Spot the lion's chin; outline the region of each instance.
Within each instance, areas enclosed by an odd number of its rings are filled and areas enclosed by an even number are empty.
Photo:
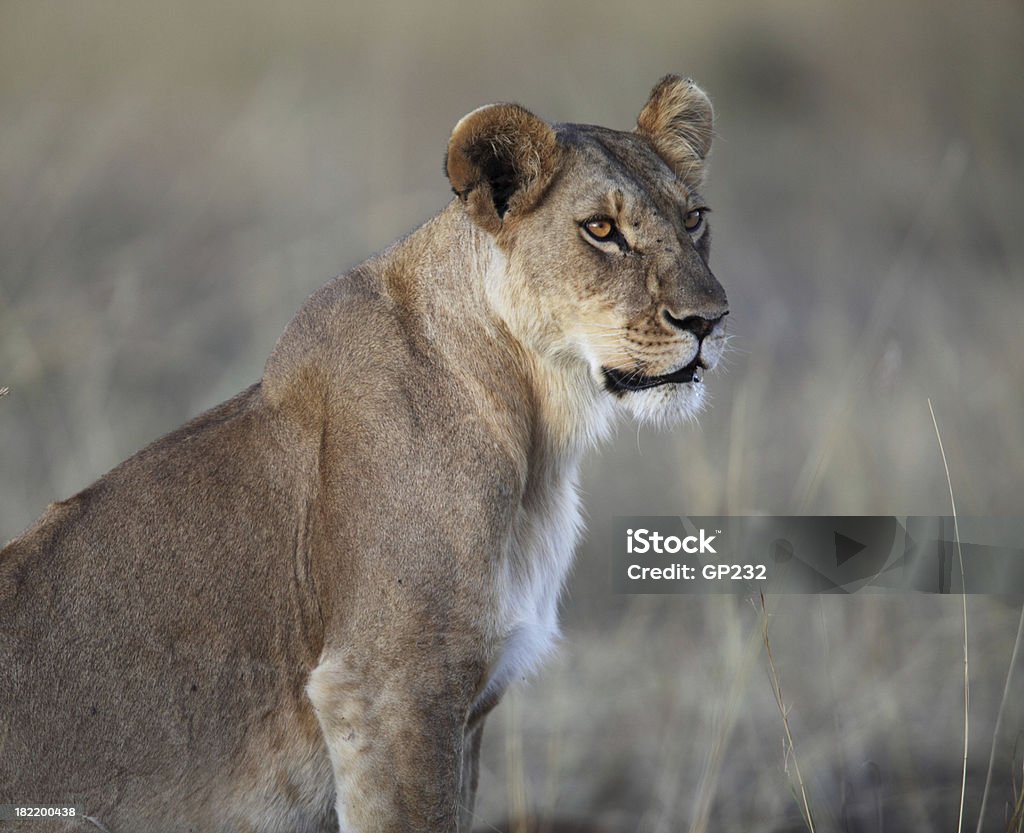
[[[697,380],[689,383],[665,384],[645,389],[633,391],[615,396],[619,406],[627,411],[639,422],[661,428],[669,428],[685,421],[693,421],[706,404],[707,399],[705,385]]]

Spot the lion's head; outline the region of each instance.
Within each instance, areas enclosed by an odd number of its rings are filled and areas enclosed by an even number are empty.
[[[704,373],[717,365],[725,343],[726,294],[708,266],[710,239],[707,205],[700,193],[713,131],[710,100],[693,82],[669,75],[654,88],[631,133],[578,124],[548,124],[516,104],[492,104],[470,113],[456,125],[449,143],[446,173],[474,223],[493,235],[508,264],[491,290],[492,300],[518,336],[539,352],[556,360],[585,361],[596,386],[641,419],[664,422],[695,414],[704,399]]]

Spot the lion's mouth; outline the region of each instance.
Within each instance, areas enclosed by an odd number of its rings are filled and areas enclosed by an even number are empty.
[[[621,393],[642,390],[668,384],[675,384],[697,382],[701,382],[701,372],[705,367],[698,354],[691,363],[671,373],[657,376],[648,376],[637,370],[633,371],[627,371],[611,368],[602,368],[606,386],[609,391],[615,393]]]

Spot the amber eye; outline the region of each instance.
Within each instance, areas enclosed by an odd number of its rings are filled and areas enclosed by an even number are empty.
[[[694,231],[700,226],[703,220],[705,210],[700,208],[688,212],[684,218],[684,226],[687,231]]]
[[[584,227],[590,236],[598,240],[607,240],[612,236],[615,230],[615,225],[609,218],[594,218],[584,223]]]

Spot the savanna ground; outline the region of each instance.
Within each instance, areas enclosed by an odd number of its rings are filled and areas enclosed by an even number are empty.
[[[962,600],[925,595],[769,598],[771,648],[796,752],[787,754],[756,602],[744,598],[612,597],[607,587],[607,519],[616,514],[949,514],[949,491],[926,401],[933,400],[961,515],[1020,515],[1024,470],[1024,104],[1024,7],[1014,1],[966,5],[945,0],[686,4],[659,2],[626,7],[589,2],[494,4],[69,3],[42,1],[0,5],[0,385],[11,389],[0,401],[0,540],[17,534],[53,499],[70,495],[150,440],[252,382],[289,317],[313,289],[430,216],[449,199],[440,164],[449,129],[462,114],[488,100],[518,100],[548,118],[629,127],[654,80],[669,71],[692,75],[713,95],[719,117],[709,195],[715,239],[712,265],[730,294],[734,348],[726,372],[710,376],[714,404],[698,425],[659,435],[628,426],[588,464],[584,487],[592,523],[566,605],[566,640],[558,658],[501,706],[490,722],[478,810],[482,828],[521,829],[512,817],[585,818],[625,832],[802,830],[798,763],[816,831],[953,830],[958,827],[963,727]],[[1024,659],[1007,679],[1023,599],[969,596],[970,738],[963,830],[976,829],[990,754],[995,756],[983,830],[1007,830],[1014,781],[1023,781]]]

